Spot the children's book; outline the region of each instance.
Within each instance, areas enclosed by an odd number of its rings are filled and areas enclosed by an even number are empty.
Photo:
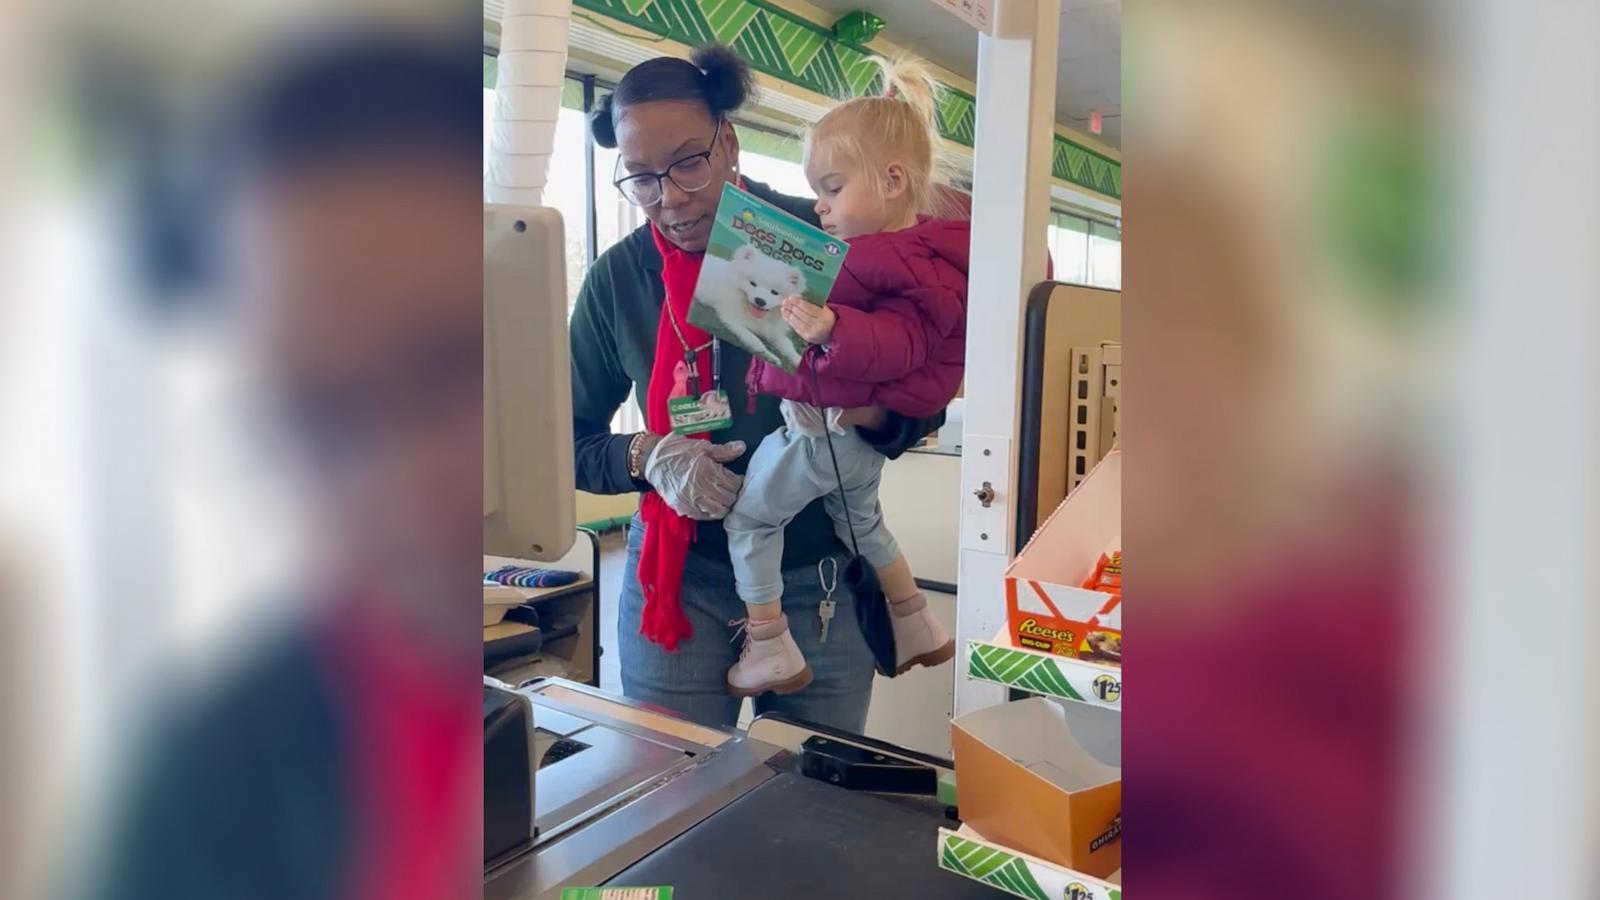
[[[724,186],[689,314],[689,322],[790,372],[796,371],[806,344],[781,317],[783,299],[794,294],[817,306],[824,305],[847,252],[848,244],[729,183]]]

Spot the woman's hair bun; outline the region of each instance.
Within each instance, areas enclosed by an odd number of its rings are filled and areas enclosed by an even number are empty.
[[[596,102],[589,119],[589,127],[595,143],[603,148],[614,149],[617,145],[613,116],[613,94],[607,94]]]
[[[718,44],[710,44],[696,48],[691,55],[691,62],[704,73],[706,103],[713,118],[719,118],[745,105],[755,94],[755,79],[750,66],[731,48]]]
[[[625,73],[614,91],[599,101],[590,117],[590,130],[597,144],[610,149],[617,146],[616,125],[625,110],[639,104],[667,101],[703,103],[712,119],[720,119],[744,105],[754,94],[754,78],[748,64],[729,48],[718,45],[705,45],[694,50],[689,60],[667,56],[658,57],[639,63]]]

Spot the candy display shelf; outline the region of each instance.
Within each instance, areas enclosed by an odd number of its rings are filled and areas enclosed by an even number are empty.
[[[966,670],[969,677],[1050,697],[1075,701],[1121,711],[1122,675],[1120,668],[1018,647],[1013,644],[1006,630],[1002,629],[991,641],[969,640]]]
[[[988,885],[1006,893],[1031,900],[1121,900],[1121,887],[1113,882],[1092,877],[1009,849],[984,839],[967,826],[957,831],[941,828],[938,839],[938,863],[941,868]]]

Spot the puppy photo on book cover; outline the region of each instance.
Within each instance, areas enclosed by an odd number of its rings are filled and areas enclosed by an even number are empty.
[[[689,313],[690,322],[788,371],[796,371],[807,344],[783,320],[780,310],[785,298],[794,294],[818,306],[824,305],[848,248],[845,243],[730,184],[725,186]]]

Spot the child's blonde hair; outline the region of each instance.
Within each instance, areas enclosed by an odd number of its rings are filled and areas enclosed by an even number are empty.
[[[889,163],[899,162],[906,170],[908,199],[915,212],[942,218],[955,214],[959,205],[951,198],[948,183],[949,166],[936,124],[937,99],[943,89],[922,61],[903,55],[893,60],[871,57],[882,73],[883,94],[846,100],[825,114],[808,133],[803,160],[808,169],[813,159],[853,163],[860,167],[875,193],[881,197],[885,193],[884,174]]]

